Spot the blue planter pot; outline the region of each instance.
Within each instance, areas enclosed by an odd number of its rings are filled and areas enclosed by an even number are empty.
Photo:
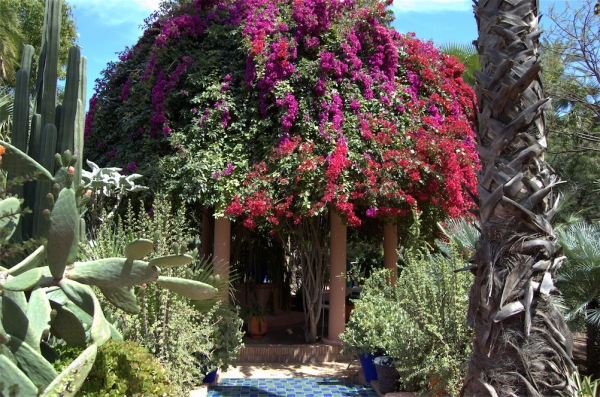
[[[371,354],[367,355],[359,355],[360,362],[362,367],[366,382],[369,383],[373,380],[378,380],[378,378],[375,365],[373,361],[378,355]]]
[[[212,383],[216,381],[218,369],[215,369],[215,370],[205,375],[205,377],[203,381],[205,383]]]

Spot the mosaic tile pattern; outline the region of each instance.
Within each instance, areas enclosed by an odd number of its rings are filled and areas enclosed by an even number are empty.
[[[224,379],[215,386],[210,387],[208,391],[207,397],[323,397],[346,397],[353,396],[378,397],[377,393],[369,386],[365,386],[349,383],[343,380],[326,378],[231,378]]]

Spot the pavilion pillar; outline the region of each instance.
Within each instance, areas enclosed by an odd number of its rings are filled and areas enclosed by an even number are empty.
[[[398,240],[397,231],[397,226],[393,221],[388,224],[384,224],[384,268],[392,270],[392,276],[391,281],[392,285],[395,285],[398,271],[397,266],[397,262],[398,258],[397,251]]]
[[[210,210],[208,207],[203,207],[202,232],[202,260],[208,260],[213,254],[213,241],[214,233],[212,225],[212,218]]]
[[[339,345],[342,343],[339,335],[345,331],[345,307],[346,285],[346,259],[347,237],[347,227],[343,223],[339,215],[335,212],[331,210],[330,215],[330,281],[329,310],[328,331],[328,338],[324,339],[324,344]]]
[[[227,218],[221,217],[216,219],[215,218],[214,237],[214,254],[213,254],[215,266],[215,274],[220,275],[221,279],[229,279],[230,262],[230,253],[231,231],[231,221]],[[226,294],[223,295],[222,299],[227,300],[229,295],[228,286],[227,284],[225,287]]]

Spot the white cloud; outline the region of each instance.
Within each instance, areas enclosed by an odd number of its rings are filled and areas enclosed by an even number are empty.
[[[131,0],[139,6],[149,11],[154,11],[158,9],[159,7],[160,0]]]
[[[396,13],[409,12],[415,12],[426,13],[446,11],[468,11],[472,10],[472,0],[394,0],[393,3],[392,8]]]
[[[160,0],[69,0],[69,4],[74,5],[77,11],[96,17],[101,25],[107,25],[111,26],[134,22],[136,27],[140,23],[142,19],[148,16],[154,11],[158,9]]]

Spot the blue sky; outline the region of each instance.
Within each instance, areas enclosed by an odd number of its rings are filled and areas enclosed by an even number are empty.
[[[82,53],[88,60],[87,75],[88,79],[87,100],[93,92],[94,82],[108,62],[117,60],[116,53],[136,43],[142,32],[139,28],[145,18],[157,9],[159,0],[66,0],[75,7],[74,14],[76,20]],[[454,42],[471,43],[477,36],[477,29],[473,14],[471,0],[394,0],[392,7],[397,17],[392,26],[401,32],[415,32],[419,38],[432,41],[437,45]],[[551,0],[540,0],[542,11],[550,4]]]

